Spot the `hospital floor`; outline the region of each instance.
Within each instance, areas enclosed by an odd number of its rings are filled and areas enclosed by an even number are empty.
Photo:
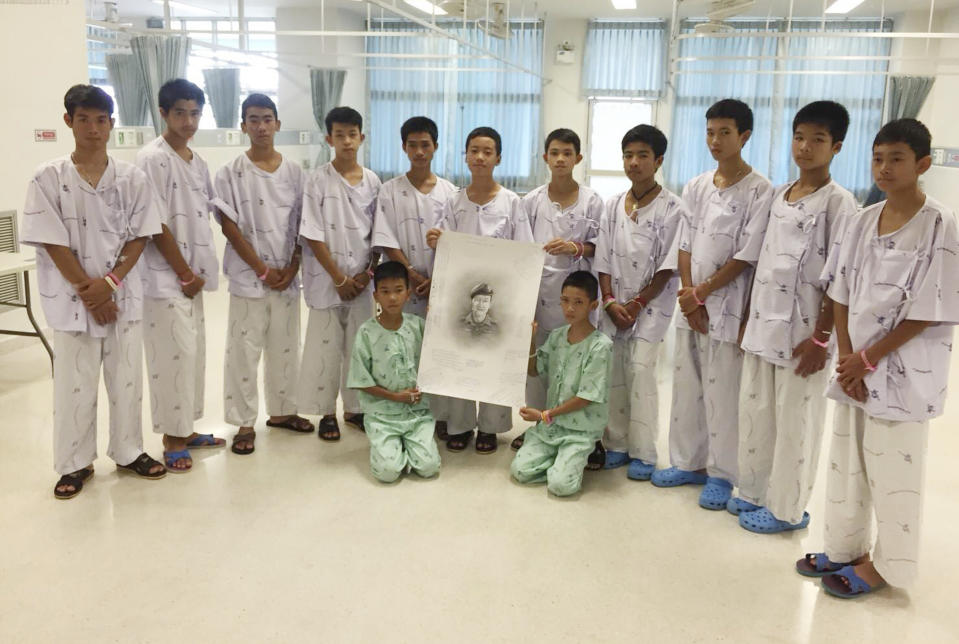
[[[821,461],[808,530],[769,537],[747,533],[729,513],[704,511],[697,506],[698,487],[661,490],[626,479],[625,469],[586,473],[582,494],[566,500],[549,497],[544,486],[520,486],[509,479],[510,441],[524,424],[500,440],[499,451],[493,456],[442,451],[443,465],[438,480],[402,479],[395,485],[381,485],[370,476],[365,435],[343,424],[343,440],[333,444],[257,424],[256,454],[238,457],[226,449],[194,451],[194,471],[151,481],[119,475],[106,455],[107,404],[101,403],[96,474],[73,501],[58,501],[52,496],[51,381],[46,355],[38,343],[0,357],[0,642],[546,642],[716,642],[959,642],[959,619],[955,598],[959,579],[956,458],[959,453],[959,365],[954,364],[952,395],[945,415],[931,425],[919,587],[910,592],[886,588],[867,598],[844,602],[825,595],[816,581],[796,575],[792,563],[805,552],[821,550],[826,451]],[[222,424],[222,333],[227,315],[224,290],[207,297],[208,359],[206,413],[197,430],[229,438],[234,430]],[[151,456],[161,457],[160,437],[150,432],[148,401],[144,407],[145,444]],[[664,367],[661,403],[664,427],[669,400],[669,369]],[[663,431],[659,466],[668,460]]]

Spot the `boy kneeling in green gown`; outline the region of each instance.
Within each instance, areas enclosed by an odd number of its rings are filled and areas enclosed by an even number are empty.
[[[366,433],[370,443],[370,465],[373,476],[382,482],[389,483],[396,481],[407,467],[420,476],[427,478],[435,476],[440,469],[440,457],[434,438],[434,421],[427,398],[417,388],[416,382],[425,321],[416,315],[402,313],[410,294],[407,268],[398,262],[390,261],[381,264],[373,271],[374,297],[381,311],[358,328],[353,348],[347,386],[359,390],[360,405],[365,416]]]
[[[576,271],[568,276],[562,286],[560,301],[567,324],[551,332],[545,343],[529,357],[529,375],[546,375],[548,381],[547,410],[522,407],[519,414],[526,420],[538,423],[526,435],[524,443],[517,453],[511,465],[511,475],[521,483],[546,482],[549,491],[558,496],[572,495],[580,490],[585,466],[595,444],[602,436],[608,417],[608,396],[612,341],[590,323],[589,314],[598,307],[598,281],[590,272]]]

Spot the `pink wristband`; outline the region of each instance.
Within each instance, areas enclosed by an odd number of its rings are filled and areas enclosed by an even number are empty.
[[[262,275],[257,276],[260,281],[265,281],[269,273],[271,267],[267,267],[265,271]]]
[[[693,287],[692,292],[694,298],[698,306],[705,306],[705,302],[704,300],[700,300],[696,292],[697,287]]]
[[[866,355],[865,349],[860,351],[860,356],[865,366],[868,370],[872,372],[876,371],[876,366],[870,363]]]
[[[122,284],[122,280],[120,280],[112,271],[107,273],[107,277],[109,277],[113,282],[118,289]]]
[[[828,348],[829,344],[828,345],[828,341],[823,342],[816,339],[814,335],[810,335],[810,340],[816,345],[823,348]]]
[[[542,418],[542,419],[546,424],[550,424],[554,421],[553,420],[548,409],[541,412]]]

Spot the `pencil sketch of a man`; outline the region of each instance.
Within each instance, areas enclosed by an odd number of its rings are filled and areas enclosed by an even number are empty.
[[[487,283],[483,282],[472,287],[469,294],[470,300],[470,310],[462,320],[463,328],[469,332],[471,336],[475,337],[489,335],[496,335],[499,331],[497,323],[490,313],[492,303],[493,291]]]

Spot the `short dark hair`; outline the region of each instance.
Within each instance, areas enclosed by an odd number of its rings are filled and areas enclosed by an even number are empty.
[[[252,93],[243,102],[241,106],[241,121],[245,121],[247,108],[254,107],[267,108],[272,110],[274,114],[274,118],[278,120],[278,114],[276,106],[272,99],[265,95],[260,93]]]
[[[502,152],[502,142],[500,134],[494,129],[492,127],[482,126],[474,129],[468,134],[466,138],[465,148],[468,152],[469,145],[471,140],[478,137],[486,137],[491,138],[494,142],[497,156],[501,156]]]
[[[112,117],[114,108],[114,103],[112,98],[101,88],[93,85],[82,84],[78,84],[71,87],[66,93],[64,97],[64,104],[67,114],[72,118],[75,111],[78,107],[94,109],[106,112]]]
[[[639,142],[647,144],[653,151],[656,158],[662,157],[665,153],[667,149],[668,141],[664,133],[656,127],[645,124],[641,124],[630,129],[624,136],[622,140],[622,150],[625,151],[626,147],[630,144]]]
[[[722,118],[725,118],[734,120],[739,134],[753,129],[753,113],[751,109],[745,102],[735,99],[727,98],[716,102],[706,111],[706,120]]]
[[[921,122],[912,118],[903,118],[891,121],[883,126],[877,134],[873,142],[873,148],[881,144],[906,143],[914,152],[917,160],[931,155],[931,135],[927,127]]]
[[[551,142],[556,141],[573,145],[577,156],[581,151],[581,142],[579,137],[572,129],[563,128],[552,130],[546,138],[544,146],[544,152],[548,153],[549,146]]]
[[[850,122],[849,114],[846,108],[838,102],[824,100],[810,103],[799,110],[794,117],[792,127],[794,133],[800,124],[813,124],[825,127],[828,131],[834,143],[844,141]]]
[[[391,279],[402,279],[408,288],[409,286],[409,274],[407,268],[401,263],[397,261],[388,261],[379,264],[374,270],[373,275],[374,291],[382,280]]]
[[[325,117],[325,123],[327,134],[332,134],[334,124],[342,124],[355,126],[362,132],[363,119],[359,112],[350,107],[343,106],[337,107],[330,110]]]
[[[567,287],[573,287],[581,289],[588,295],[590,302],[598,300],[598,293],[599,287],[597,278],[591,272],[581,270],[570,273],[563,282],[561,290]]]
[[[412,134],[417,133],[427,133],[431,138],[435,146],[438,142],[438,128],[436,123],[430,118],[423,116],[417,116],[409,119],[404,122],[401,127],[401,140],[404,145],[407,141],[408,137]]]
[[[202,108],[205,103],[205,97],[201,88],[195,84],[185,79],[177,78],[164,83],[161,87],[158,94],[158,105],[161,110],[168,111],[173,107],[177,100],[192,100],[196,102],[198,106]]]

